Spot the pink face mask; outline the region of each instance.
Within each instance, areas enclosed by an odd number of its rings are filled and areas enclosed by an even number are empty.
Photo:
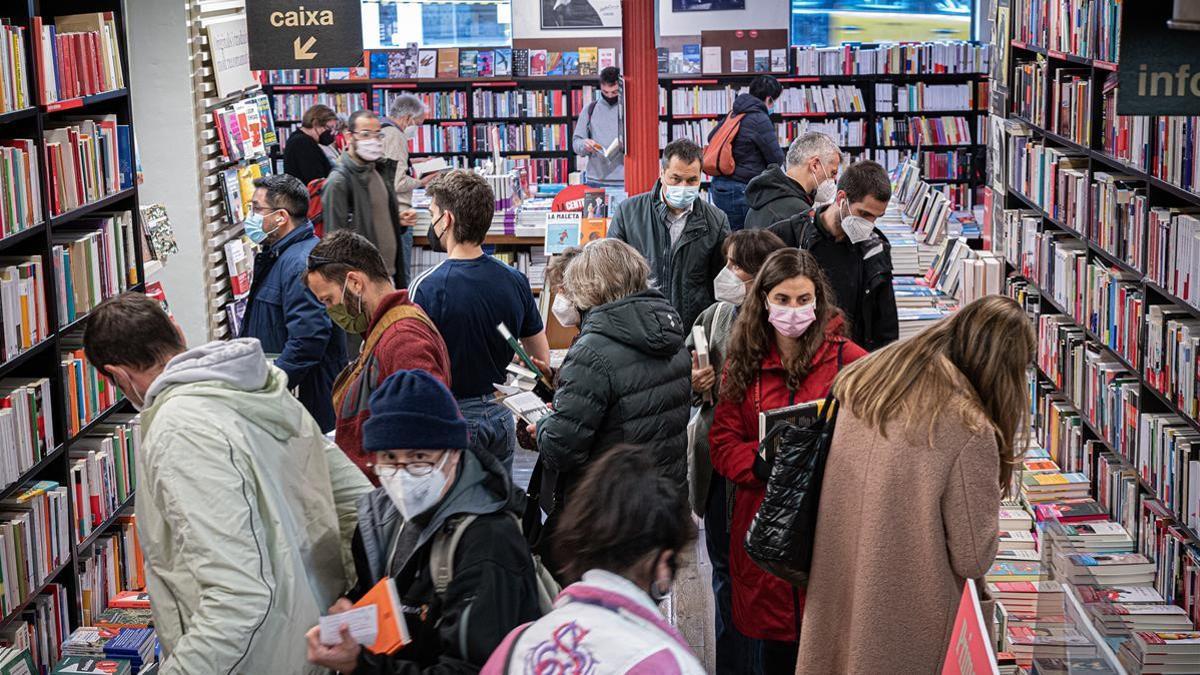
[[[799,338],[816,319],[815,308],[815,302],[801,307],[786,307],[773,304],[768,302],[769,316],[770,323],[784,336],[790,338]]]

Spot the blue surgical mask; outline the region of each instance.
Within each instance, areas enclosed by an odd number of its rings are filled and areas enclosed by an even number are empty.
[[[278,229],[277,227],[269,232],[264,230],[263,225],[264,221],[263,216],[255,211],[251,211],[243,222],[245,234],[256,246],[266,240],[271,233]]]
[[[667,204],[676,209],[686,209],[694,202],[699,193],[699,186],[673,185],[666,185],[664,188],[664,198]]]

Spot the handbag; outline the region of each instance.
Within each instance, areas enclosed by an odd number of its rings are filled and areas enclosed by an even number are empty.
[[[762,569],[796,586],[807,583],[811,567],[821,489],[825,466],[836,424],[838,402],[831,392],[826,398],[816,418],[805,426],[788,423],[777,424],[760,442],[760,448],[764,448],[763,463],[769,470],[764,498],[748,529],[744,543],[747,554]],[[839,347],[838,370],[841,366],[841,351]]]

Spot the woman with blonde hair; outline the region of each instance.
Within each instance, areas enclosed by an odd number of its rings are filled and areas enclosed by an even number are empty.
[[[1022,455],[1029,406],[1025,373],[1035,354],[1036,339],[1028,317],[1014,300],[990,295],[972,303],[908,341],[895,343],[846,369],[833,388],[841,405],[824,475],[797,673],[929,673],[940,672],[965,580],[982,578],[991,566],[997,546],[998,514],[1001,498]]]
[[[633,247],[616,239],[601,239],[587,243],[565,269],[562,292],[579,316],[580,335],[569,349],[559,373],[551,414],[537,422],[536,441],[543,470],[538,494],[542,512],[552,518],[562,509],[571,487],[594,461],[620,443],[646,446],[660,472],[683,490],[686,483],[686,429],[690,400],[690,356],[684,347],[685,329],[678,314],[660,291],[649,287],[649,266]],[[558,552],[539,544],[539,552],[555,561]]]
[[[761,642],[762,673],[788,673],[794,668],[805,592],[763,570],[749,558],[744,546],[747,530],[765,495],[765,478],[753,471],[759,443],[759,414],[768,410],[825,398],[840,368],[867,354],[847,338],[845,325],[821,266],[809,252],[788,248],[776,251],[768,257],[749,288],[736,320],[726,355],[724,373],[709,440],[713,470],[735,486],[730,533],[730,572],[732,580],[732,616],[735,630],[747,638]]]

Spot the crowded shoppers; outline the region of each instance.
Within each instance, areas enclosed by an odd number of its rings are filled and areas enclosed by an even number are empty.
[[[180,332],[157,301],[133,291],[103,301],[88,317],[83,341],[89,363],[116,384],[141,414],[142,437],[138,451],[137,530],[157,637],[164,653],[163,673],[233,672],[317,672],[304,664],[304,632],[350,581],[347,550],[354,527],[355,502],[370,490],[366,479],[324,436],[313,419],[289,392],[286,373],[268,363],[257,340],[216,341],[188,351]]]
[[[836,143],[826,134],[818,132],[807,132],[796,138],[788,148],[784,165],[771,167],[750,181],[745,190],[746,203],[749,209],[745,219],[745,228],[764,228],[807,211],[813,206],[832,202],[836,192],[836,180],[841,161],[841,153]]]
[[[498,328],[502,323],[531,357],[548,363],[549,349],[542,320],[527,278],[512,267],[485,253],[482,247],[492,222],[495,205],[494,192],[484,177],[466,169],[447,172],[429,185],[431,226],[428,234],[431,250],[447,252],[448,258],[416,278],[409,289],[413,300],[428,313],[447,343],[452,369],[451,388],[470,427],[475,451],[491,454],[510,470],[516,446],[515,424],[512,412],[496,401],[494,384],[506,382],[506,369],[516,353]]]
[[[537,447],[545,469],[540,487],[541,511],[554,517],[585,469],[618,443],[644,444],[658,470],[683,490],[687,475],[685,438],[690,396],[688,352],[684,349],[685,326],[660,291],[649,287],[649,266],[627,243],[606,238],[588,243],[566,269],[562,293],[568,298],[572,315],[579,314],[580,335],[570,349],[561,368],[551,414],[536,425]],[[562,549],[555,544],[551,557]]]
[[[411,301],[407,289],[396,290],[378,250],[366,239],[350,231],[339,231],[328,236],[311,251],[307,260],[305,283],[326,309],[334,323],[350,334],[363,337],[363,346],[355,361],[337,378],[333,393],[337,445],[374,481],[375,476],[368,471],[370,456],[362,450],[362,428],[370,414],[368,404],[371,394],[386,377],[399,370],[422,369],[447,385],[451,376],[450,360],[446,345],[436,327],[425,312]]]
[[[739,94],[734,100],[732,109],[726,119],[735,115],[742,115],[737,133],[732,142],[732,154],[736,170],[730,175],[712,176],[712,202],[728,216],[729,224],[734,232],[743,228],[748,208],[746,195],[747,184],[770,166],[784,164],[785,158],[775,126],[770,116],[770,109],[783,92],[782,85],[771,75],[759,74],[751,81],[748,92]],[[717,126],[709,135],[710,141],[721,127]]]
[[[720,392],[717,374],[723,371],[734,323],[753,279],[769,255],[786,246],[777,236],[767,230],[742,230],[731,235],[725,242],[726,266],[713,282],[717,301],[700,315],[694,325],[702,328],[707,342],[708,366],[701,368],[698,356],[693,355],[692,378],[693,402],[699,408],[689,427],[689,489],[693,511],[705,520],[705,542],[712,568],[712,583],[716,613],[715,626],[717,667],[719,672],[747,672],[753,669],[755,647],[734,629],[731,612],[732,592],[729,569],[729,505],[733,490],[721,476],[714,476],[708,438]],[[690,350],[696,349],[693,333],[688,333],[687,344]]]
[[[658,605],[671,590],[681,557],[688,557],[696,535],[685,498],[675,483],[656,470],[649,447],[618,446],[588,467],[558,525],[557,541],[571,554],[562,571],[564,577],[577,581],[562,591],[554,611],[531,624],[512,631],[481,671],[486,675],[500,675],[511,672],[548,673],[587,673],[591,675],[658,674],[699,675],[705,672],[678,631],[666,621]]]
[[[632,197],[621,204],[611,220],[608,236],[629,243],[648,263],[656,285],[673,305],[686,326],[692,325],[699,314],[713,302],[712,281],[723,267],[722,244],[730,232],[728,219],[724,213],[706,201],[698,198],[701,179],[702,150],[689,139],[676,139],[663,150],[661,176],[652,191]]]
[[[347,361],[344,333],[333,324],[324,308],[303,282],[308,255],[318,243],[312,225],[306,221],[309,201],[308,191],[298,179],[290,175],[280,174],[257,178],[248,216],[244,224],[246,237],[263,248],[255,257],[252,283],[242,324],[241,337],[258,339],[266,353],[274,355],[274,363],[287,375],[289,388],[296,390],[298,399],[315,419],[324,433],[334,429],[335,417],[332,405],[332,384]]]
[[[600,96],[582,109],[573,132],[572,147],[575,154],[586,161],[583,184],[593,187],[624,189],[624,149],[620,140],[623,132],[623,107],[621,99],[620,70],[610,65],[600,71],[598,84]]]
[[[409,227],[415,223],[416,211],[406,211],[402,220],[392,183],[384,179],[379,169],[379,162],[384,156],[381,122],[377,114],[369,110],[359,110],[352,114],[347,125],[351,141],[348,151],[343,154],[327,179],[322,197],[324,227],[326,232],[348,229],[367,238],[380,252],[388,273],[401,288],[407,285],[407,260],[403,259],[400,245],[402,226]]]
[[[477,454],[471,447],[468,427],[446,386],[422,370],[403,371],[389,375],[370,396],[370,418],[363,426],[363,448],[373,456],[372,470],[383,485],[360,500],[354,546],[358,586],[332,608],[334,614],[346,609],[381,580],[392,576],[412,641],[394,654],[375,654],[361,648],[345,628],[338,645],[322,644],[317,626],[308,631],[308,659],[313,663],[346,674],[475,673],[512,628],[539,617],[538,588],[533,562],[516,516],[525,496],[510,483],[508,473],[490,453]]]
[[[298,132],[291,134],[284,145],[284,172],[299,179],[306,187],[314,180],[327,178],[333,168],[327,152],[323,149],[334,145],[338,124],[338,118],[332,109],[322,104],[316,104],[304,112]]]
[[[893,271],[890,241],[873,223],[886,212],[891,195],[891,183],[886,170],[876,162],[862,161],[851,165],[841,174],[834,202],[776,224],[771,227],[789,246],[797,246],[812,253],[821,265],[829,279],[839,305],[850,324],[854,341],[870,352],[897,340],[899,331],[898,316],[892,282]]]
[[[841,405],[824,475],[797,673],[938,672],[942,667],[966,578],[980,580],[989,570],[997,548],[1000,500],[1022,455],[1029,410],[1027,371],[1036,353],[1036,338],[1027,315],[1014,300],[990,295],[972,303],[908,341],[892,345],[845,370],[834,389]],[[896,505],[903,504],[904,518],[896,518]]]
[[[730,562],[733,591],[733,624],[746,637],[761,641],[763,673],[784,673],[794,671],[806,591],[764,571],[748,555],[744,546],[747,530],[764,497],[765,483],[753,470],[759,444],[759,413],[825,397],[841,367],[865,355],[864,351],[844,336],[844,324],[823,271],[810,253],[785,248],[770,254],[751,285],[736,320],[725,358],[724,374],[709,440],[714,471],[735,484],[731,534]]]
[[[426,119],[427,110],[425,105],[417,95],[405,93],[395,97],[390,104],[387,117],[381,121],[383,148],[382,173],[385,180],[389,180],[393,187],[402,220],[414,218],[406,214],[413,206],[413,191],[419,187],[425,187],[437,174],[431,173],[419,179],[412,175],[409,153],[409,143],[414,138]],[[412,256],[413,230],[411,226],[402,228],[400,239],[403,260],[411,264]]]

